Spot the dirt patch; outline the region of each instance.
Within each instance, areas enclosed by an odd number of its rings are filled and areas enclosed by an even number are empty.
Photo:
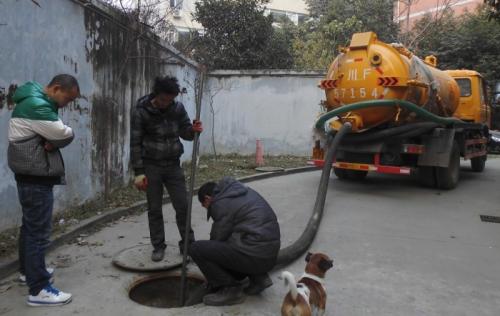
[[[108,199],[102,196],[92,201],[59,212],[53,216],[53,226],[52,237],[55,238],[69,230],[83,220],[106,213],[118,207],[127,207],[135,203],[146,199],[145,193],[137,190],[131,183],[123,188],[117,189],[108,194]],[[208,181],[216,181],[225,176],[231,176],[236,178],[251,175],[258,173],[255,169],[256,167],[254,156],[242,156],[234,154],[215,157],[211,156],[204,156],[200,157],[196,176],[195,187],[198,187]],[[18,228],[11,228],[0,233],[0,259],[3,259],[14,256],[17,251]],[[264,156],[265,166],[281,167],[286,169],[305,166],[308,158],[307,157],[287,156]],[[190,163],[184,163],[183,166],[187,181],[189,184]],[[100,230],[103,226],[95,227],[95,231]],[[144,211],[140,209],[137,213]]]
[[[255,163],[255,156],[244,156],[233,154],[235,155],[228,155],[220,156],[216,159],[212,156],[202,156],[199,161],[197,175],[196,173],[195,187],[199,186],[208,181],[216,181],[225,176],[231,176],[236,178],[251,175],[258,173],[255,169],[257,166]],[[265,166],[281,167],[286,169],[305,166],[308,159],[307,157],[287,156],[265,156],[264,158]],[[183,165],[188,182],[189,180],[190,162]]]

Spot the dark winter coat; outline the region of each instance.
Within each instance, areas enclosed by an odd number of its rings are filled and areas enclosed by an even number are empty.
[[[151,102],[154,96],[148,95],[139,99],[131,117],[131,163],[136,175],[144,174],[144,164],[153,164],[161,166],[166,162],[178,160],[184,151],[180,138],[187,140],[194,140],[194,134],[190,119],[182,103],[173,101],[164,111],[154,107]]]
[[[212,202],[206,214],[214,220],[210,236],[210,240],[226,241],[236,249],[248,255],[261,258],[276,258],[280,247],[280,230],[275,213],[269,204],[255,191],[232,178],[223,178],[215,188]]]
[[[59,148],[63,148],[71,143],[74,137],[72,129],[64,124],[58,116],[58,105],[44,91],[43,87],[38,83],[32,81],[20,86],[13,95],[13,99],[16,105],[9,123],[8,136],[9,140],[8,155],[8,165],[15,174],[16,181],[49,185],[64,184],[65,171],[64,162]],[[51,152],[45,149],[45,143],[49,143],[55,148]]]

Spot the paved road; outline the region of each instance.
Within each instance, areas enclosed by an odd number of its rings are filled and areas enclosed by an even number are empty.
[[[485,174],[474,174],[464,164],[459,187],[451,192],[421,188],[410,178],[373,175],[361,183],[342,182],[332,178],[327,199],[325,217],[311,250],[326,252],[335,259],[334,268],[327,275],[328,302],[326,314],[335,316],[374,315],[453,315],[500,316],[500,224],[480,222],[479,214],[500,216],[500,158],[489,161]],[[139,275],[115,269],[110,263],[110,256],[121,249],[141,243],[148,243],[145,214],[120,221],[89,237],[88,241],[98,245],[90,246],[66,245],[49,256],[48,262],[56,262],[58,257],[70,257],[70,267],[57,269],[55,285],[74,294],[74,302],[61,308],[29,308],[24,305],[26,288],[15,285],[0,295],[0,315],[241,315],[277,315],[286,291],[278,278],[279,270],[272,275],[275,285],[259,297],[250,297],[243,305],[221,308],[210,308],[200,305],[191,308],[166,310],[144,307],[130,301],[126,292],[128,285]],[[288,244],[300,234],[308,219],[319,178],[319,172],[301,174],[265,180],[249,184],[267,198],[276,210],[282,227],[283,244]],[[199,239],[206,237],[209,229],[204,213],[196,201],[194,212],[194,227]],[[171,208],[166,206],[168,236],[175,241],[177,234]],[[303,259],[286,268],[298,276],[304,269]]]

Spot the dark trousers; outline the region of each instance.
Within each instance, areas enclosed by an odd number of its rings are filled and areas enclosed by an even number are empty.
[[[53,207],[53,185],[42,185],[17,182],[18,194],[23,213],[19,239],[19,250],[20,272],[26,275],[26,279],[30,295],[37,295],[49,282],[50,276],[46,269],[45,262],[45,253],[46,249],[50,243],[51,223]]]
[[[157,249],[166,247],[165,240],[164,222],[162,210],[163,202],[163,186],[165,186],[169,195],[171,202],[176,213],[176,220],[181,239],[178,246],[182,246],[185,233],[187,206],[187,196],[185,176],[178,160],[169,165],[163,166],[145,165],[145,173],[148,183],[147,191],[148,211],[148,218],[151,242],[153,247]],[[189,242],[194,241],[194,233],[190,228]]]
[[[226,242],[203,240],[192,243],[189,249],[189,254],[195,262],[206,278],[209,285],[215,288],[237,285],[238,281],[242,280],[246,277],[250,277],[263,275],[270,271],[274,266],[276,262],[276,258],[259,258],[250,256],[238,251],[233,248]]]

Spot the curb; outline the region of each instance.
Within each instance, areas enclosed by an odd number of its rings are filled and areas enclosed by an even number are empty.
[[[142,208],[146,208],[147,203],[146,199],[141,201],[137,202],[128,207],[122,207],[116,208],[104,214],[93,217],[83,221],[76,226],[72,230],[61,235],[52,240],[46,251],[46,255],[69,241],[77,237],[81,234],[90,230],[96,226],[108,223],[118,219],[122,217],[136,212]],[[238,181],[245,183],[277,177],[306,172],[321,170],[314,166],[305,166],[307,167],[302,167],[286,169],[283,171],[269,172],[258,174],[237,178]],[[18,270],[19,263],[18,258],[0,266],[0,281]],[[168,197],[164,197],[164,204],[170,203],[170,199]],[[198,188],[195,188],[193,195],[197,194]]]

